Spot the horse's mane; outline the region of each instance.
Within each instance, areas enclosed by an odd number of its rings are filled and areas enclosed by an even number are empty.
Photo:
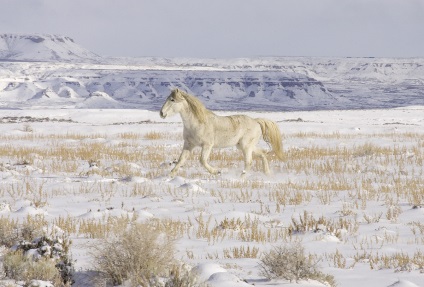
[[[212,113],[211,111],[206,108],[200,100],[193,96],[180,90],[179,91],[180,93],[184,98],[188,104],[189,107],[193,114],[201,123],[205,123],[208,114]]]

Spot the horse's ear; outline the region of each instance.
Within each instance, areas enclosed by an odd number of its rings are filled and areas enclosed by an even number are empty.
[[[182,91],[180,89],[176,88],[174,91],[174,97],[177,99],[184,99],[184,97]]]

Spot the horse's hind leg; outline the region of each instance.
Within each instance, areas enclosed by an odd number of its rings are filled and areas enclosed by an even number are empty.
[[[211,145],[203,145],[202,148],[200,160],[201,164],[212,174],[217,174],[218,172],[218,170],[212,167],[208,162],[211,151],[213,146]]]

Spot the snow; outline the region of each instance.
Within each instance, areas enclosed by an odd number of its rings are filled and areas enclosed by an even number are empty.
[[[201,281],[208,281],[209,279],[213,274],[227,272],[227,270],[223,268],[219,265],[214,263],[201,263],[203,264],[199,264],[192,269],[191,272],[192,273]]]
[[[388,286],[389,287],[417,287],[419,286],[409,281],[405,280],[400,280]]]
[[[101,58],[99,56],[80,46],[74,42],[74,40],[68,37],[58,35],[40,34],[0,34],[0,60],[13,61],[81,61],[85,62]]]
[[[39,280],[32,280],[29,285],[29,287],[53,287],[53,284],[51,284],[47,282]]]
[[[286,230],[292,220],[301,218],[306,210],[314,219],[323,216],[329,221],[357,217],[358,231],[343,229],[336,233],[325,223],[318,224],[316,230],[294,235],[308,251],[321,257],[320,265],[323,272],[334,275],[339,286],[422,286],[423,278],[420,270],[372,269],[365,259],[354,264],[353,258],[358,248],[371,254],[392,254],[403,252],[411,255],[422,248],[422,243],[415,243],[411,229],[411,222],[421,222],[424,214],[423,208],[415,208],[404,198],[398,200],[399,215],[396,220],[387,220],[388,199],[380,198],[368,199],[364,206],[355,206],[361,200],[352,201],[352,195],[359,191],[353,189],[333,191],[303,189],[301,193],[309,199],[299,204],[287,203],[277,208],[275,199],[269,195],[277,186],[283,190],[294,184],[324,182],[333,179],[319,176],[308,170],[295,172],[284,163],[271,160],[273,174],[268,177],[255,168],[244,180],[239,177],[244,166],[241,160],[231,160],[231,164],[223,167],[227,171],[219,176],[208,175],[194,155],[176,178],[168,178],[173,159],[177,157],[182,144],[181,136],[182,126],[179,116],[161,120],[158,113],[146,110],[56,109],[35,109],[31,110],[2,110],[3,117],[29,118],[34,119],[48,116],[49,120],[30,122],[32,132],[22,132],[24,122],[2,121],[0,133],[9,139],[2,142],[0,146],[12,145],[35,148],[40,155],[34,155],[26,165],[17,165],[15,159],[4,155],[0,157],[1,189],[20,189],[23,179],[33,191],[42,187],[43,195],[29,193],[18,198],[9,193],[1,193],[0,215],[21,220],[31,216],[43,216],[51,224],[56,219],[70,217],[76,220],[101,220],[136,216],[138,221],[153,219],[169,219],[197,224],[201,220],[209,223],[209,228],[217,227],[228,235],[244,232],[246,222],[257,222],[260,228],[273,232]],[[377,156],[374,161],[365,160],[373,155],[365,153],[353,154],[354,160],[342,180],[349,182],[361,182],[360,178],[374,178],[376,174],[386,174],[388,179],[394,177],[417,179],[423,174],[423,166],[413,162],[417,157],[415,137],[423,138],[424,108],[419,106],[403,108],[372,110],[292,112],[283,113],[263,112],[243,112],[253,117],[267,117],[277,122],[284,136],[284,149],[286,153],[301,152],[313,147],[344,148],[352,149],[367,143],[386,148],[399,147],[406,159],[410,158],[410,166],[398,167],[379,161]],[[283,279],[268,281],[258,273],[259,258],[228,258],[223,256],[223,250],[239,247],[259,248],[261,254],[280,242],[241,241],[232,236],[211,241],[188,234],[179,238],[176,245],[178,258],[192,267],[201,280],[213,286],[325,286],[316,281],[289,282]],[[49,165],[53,158],[41,157],[42,149],[48,149],[49,139],[57,136],[55,143],[75,148],[85,144],[99,145],[103,148],[127,146],[135,153],[144,154],[151,147],[165,150],[164,160],[154,164],[138,159],[127,161],[128,173],[116,173],[126,162],[102,160],[90,167],[86,161],[78,160],[75,172],[55,172]],[[85,286],[82,279],[90,274],[91,260],[85,249],[91,239],[81,234],[71,235],[73,256],[76,260],[76,286]],[[346,258],[346,268],[339,268],[326,256],[337,251]],[[147,139],[142,136],[151,131],[168,136],[163,139]],[[123,139],[122,134],[137,135],[134,139]],[[140,190],[140,195],[130,195],[136,187]],[[367,196],[365,188],[356,197]],[[386,184],[376,179],[375,187]],[[230,149],[222,152],[238,153]],[[29,136],[36,140],[24,140]]]
[[[151,58],[128,59],[122,58],[103,58],[88,51],[74,42],[69,37],[54,35],[28,35],[0,34],[0,108],[121,108],[158,109],[172,87],[178,87],[198,96],[213,110],[231,110],[270,111],[390,108],[424,104],[424,59],[420,58],[396,59],[386,58],[295,58],[282,57],[226,59],[173,59]]]
[[[410,256],[423,251],[423,209],[424,59],[327,58],[179,59],[151,58],[129,59],[104,59],[86,50],[67,37],[52,35],[20,35],[2,34],[0,41],[0,217],[23,221],[31,217],[44,219],[49,224],[44,229],[64,232],[54,223],[65,217],[78,223],[83,220],[104,223],[109,219],[134,218],[139,222],[151,220],[172,220],[191,226],[176,239],[176,258],[189,266],[193,275],[210,286],[228,287],[249,286],[326,286],[318,281],[306,280],[292,283],[282,279],[268,280],[260,274],[258,265],[263,254],[280,243],[301,242],[307,252],[319,257],[320,270],[335,277],[339,287],[395,286],[399,287],[424,286],[423,269],[418,264],[398,267],[375,266],[369,256],[404,254]],[[283,145],[288,158],[281,163],[269,156],[272,175],[263,175],[257,166],[244,178],[240,177],[244,164],[234,148],[221,151],[231,159],[211,161],[223,172],[218,176],[209,175],[198,161],[198,152],[191,157],[175,178],[169,178],[169,172],[182,147],[182,124],[179,117],[161,119],[157,111],[174,86],[198,96],[207,107],[223,115],[241,113],[276,121],[284,136]],[[70,233],[72,254],[76,262],[75,286],[87,286],[95,274],[88,246],[96,241],[85,233]],[[305,216],[321,220],[305,231],[294,230],[291,235],[284,237],[295,221],[305,221]],[[258,249],[258,256],[237,257],[231,252],[236,248]],[[262,240],[249,238],[252,227],[271,235]],[[74,156],[71,160],[49,153],[59,147]],[[216,231],[216,238],[196,234],[203,223],[208,232]],[[6,279],[0,281],[0,286],[22,286]],[[50,287],[51,283],[35,280],[29,285]],[[19,156],[10,154],[16,148],[29,151]],[[152,131],[161,135],[159,139],[149,139],[146,135]],[[339,254],[346,262],[336,263],[335,254]],[[335,229],[331,225],[339,222],[345,223]],[[116,151],[126,156],[114,158]],[[0,245],[0,256],[6,251]]]

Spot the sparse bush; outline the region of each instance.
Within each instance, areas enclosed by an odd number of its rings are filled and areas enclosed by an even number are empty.
[[[298,243],[291,245],[286,245],[274,247],[270,252],[264,254],[260,264],[261,275],[269,279],[285,279],[291,281],[307,280],[309,279],[318,281],[332,286],[336,286],[335,281],[333,276],[325,274],[318,270],[317,265],[317,260],[312,255],[307,256],[303,247]]]
[[[11,247],[16,244],[20,241],[30,241],[36,237],[41,237],[44,232],[42,229],[47,223],[43,216],[37,215],[33,216],[27,216],[25,220],[21,224],[16,220],[10,218],[4,217],[0,217],[0,245],[4,245],[7,247]]]
[[[173,264],[174,258],[174,246],[173,241],[168,234],[162,233],[147,224],[136,224],[128,230],[121,233],[111,240],[106,239],[100,244],[93,246],[93,253],[94,263],[97,268],[108,276],[110,281],[116,285],[126,283],[132,286],[140,286],[145,287],[156,286],[156,281],[159,276],[167,276]]]
[[[17,229],[18,231],[18,225],[17,221],[14,220],[9,218],[0,217],[0,245],[6,245],[4,246],[10,247],[14,245],[18,239],[18,234]]]
[[[4,258],[3,266],[6,277],[16,280],[22,280],[28,283],[31,280],[41,280],[50,281],[56,286],[67,286],[73,283],[72,277],[73,271],[73,262],[68,254],[71,241],[64,236],[63,238],[52,238],[45,236],[36,239],[31,242],[23,240],[18,243],[14,248],[14,250],[7,253]]]
[[[27,284],[32,280],[39,280],[48,281],[52,282],[55,286],[61,286],[61,277],[59,272],[56,268],[56,262],[49,258],[42,258],[36,261],[33,260],[30,256],[26,256],[22,250],[8,252],[4,257],[3,262],[3,266],[5,274],[7,278],[12,279],[19,281],[23,281]]]
[[[23,126],[23,127],[22,131],[31,133],[31,132],[35,131],[34,130],[30,124],[29,123],[25,123]]]
[[[165,284],[165,287],[207,287],[207,283],[199,283],[196,274],[184,268],[184,265],[180,266],[174,266],[172,269],[169,277]]]
[[[45,234],[44,227],[48,224],[46,220],[43,215],[39,214],[37,214],[33,216],[28,215],[23,222],[19,226],[19,232],[20,240],[24,240],[29,241],[33,240],[35,238],[41,237]]]

